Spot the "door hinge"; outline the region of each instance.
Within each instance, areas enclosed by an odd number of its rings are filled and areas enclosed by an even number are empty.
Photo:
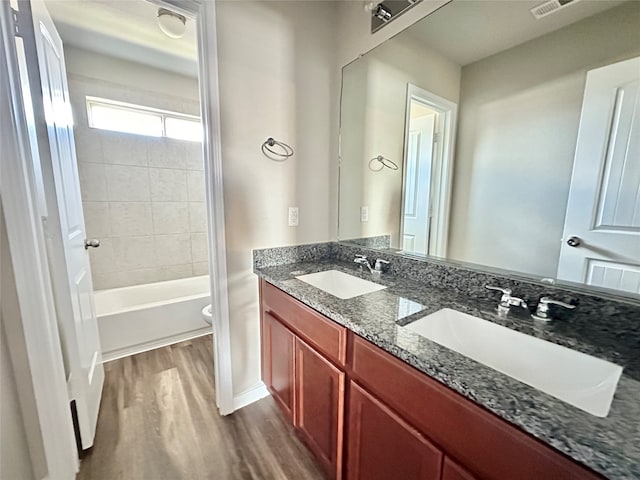
[[[16,9],[12,8],[11,7],[12,22],[13,20],[14,35],[18,36],[20,35],[18,11]]]
[[[22,37],[21,16],[18,10],[11,8],[12,17],[14,30],[14,35],[20,37]]]
[[[25,28],[24,22],[29,18],[25,15],[21,15],[19,10],[12,8],[11,11],[11,17],[13,21],[13,34],[17,37],[23,38],[25,34],[28,30],[28,28]]]
[[[440,141],[440,134],[439,132],[435,132],[433,135],[433,142],[436,143]]]

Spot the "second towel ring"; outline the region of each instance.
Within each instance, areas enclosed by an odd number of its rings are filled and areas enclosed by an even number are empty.
[[[284,161],[293,156],[294,152],[293,148],[285,143],[278,141],[271,137],[270,137],[262,144],[261,149],[263,154],[272,160],[277,161]]]
[[[369,162],[369,169],[375,172],[381,171],[385,167],[386,167],[392,170],[398,170],[398,165],[391,160],[386,158],[381,155],[377,155],[379,156],[372,158]],[[377,169],[373,167],[379,165]]]

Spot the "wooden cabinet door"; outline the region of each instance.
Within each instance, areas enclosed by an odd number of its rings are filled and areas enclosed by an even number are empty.
[[[443,467],[442,480],[475,480],[477,479],[466,470],[449,458],[445,456]]]
[[[263,312],[263,381],[289,420],[293,422],[294,402],[294,352],[295,338],[294,334],[275,318],[267,312]]]
[[[314,453],[331,477],[342,478],[342,448],[345,374],[299,338],[295,339],[295,358],[296,408],[294,418],[294,423],[305,442]]]
[[[355,383],[351,381],[349,391],[349,406],[347,464],[347,479],[352,480],[387,480],[391,479],[414,480],[440,480],[441,476],[442,453],[430,443],[417,431],[405,422],[387,407]]]

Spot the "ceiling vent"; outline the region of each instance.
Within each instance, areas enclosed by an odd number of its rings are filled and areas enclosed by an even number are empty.
[[[565,7],[571,4],[578,2],[580,0],[550,0],[531,9],[532,15],[537,19],[539,19],[556,12]]]

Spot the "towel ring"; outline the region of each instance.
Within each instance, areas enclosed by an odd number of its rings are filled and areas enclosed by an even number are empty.
[[[270,159],[276,161],[282,162],[293,156],[294,152],[293,148],[283,142],[278,141],[271,137],[270,137],[262,144],[261,149],[264,155]]]
[[[369,162],[369,166],[368,164],[370,170],[376,172],[381,171],[385,167],[386,167],[392,170],[398,170],[398,165],[391,160],[386,158],[381,155],[377,155],[379,156],[372,158]],[[379,168],[374,168],[374,165],[376,165],[379,164]],[[378,162],[377,164],[373,162]]]

